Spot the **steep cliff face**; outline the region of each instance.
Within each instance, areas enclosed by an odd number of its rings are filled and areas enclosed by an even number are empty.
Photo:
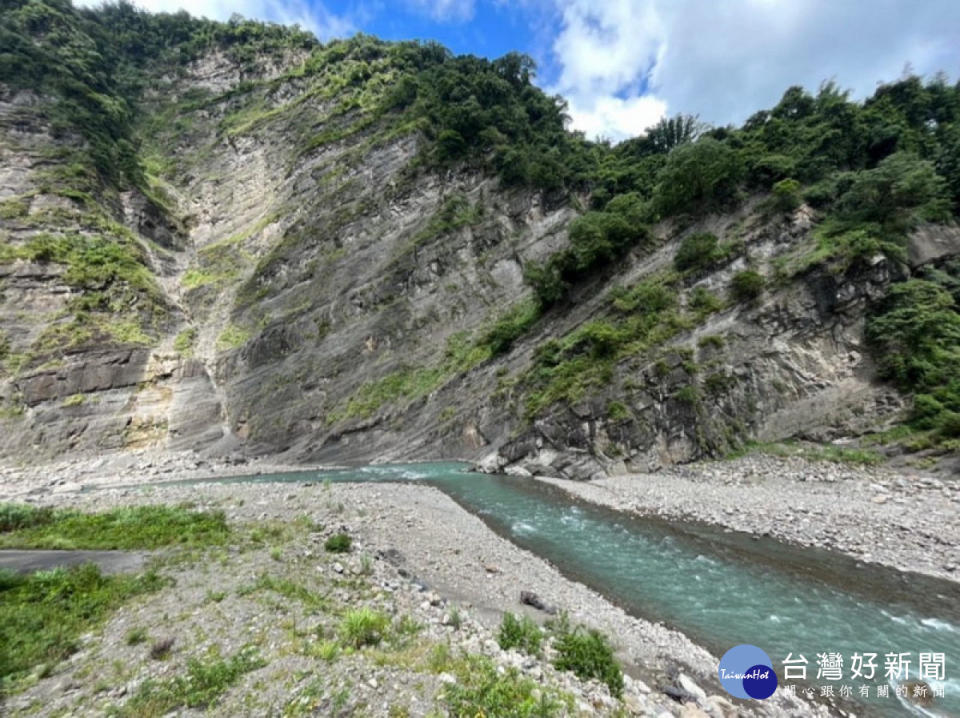
[[[215,48],[176,69],[158,66],[140,94],[134,127],[147,178],[139,188],[114,188],[73,162],[89,146],[83,137],[54,128],[45,116],[51,98],[6,86],[0,94],[0,195],[4,252],[0,317],[4,339],[3,413],[0,451],[6,461],[30,461],[67,453],[148,448],[283,454],[289,460],[339,461],[450,457],[478,460],[493,469],[511,463],[582,478],[599,472],[642,469],[731,450],[746,441],[800,437],[829,441],[884,429],[903,418],[907,400],[878,377],[863,336],[866,313],[909,268],[878,253],[838,271],[804,259],[816,250],[816,213],[805,204],[789,212],[770,212],[759,197],[691,221],[664,220],[653,227],[650,239],[604,270],[583,277],[565,301],[542,310],[523,273],[568,245],[568,229],[589,197],[510,184],[478,164],[424,164],[425,138],[417,118],[381,109],[396,80],[389,63],[338,50],[319,60],[306,50],[291,48],[240,63]],[[960,249],[956,230],[936,227],[914,235],[912,266],[942,262]],[[675,272],[676,254],[688,239],[709,232],[727,251],[693,271]],[[735,287],[747,269],[760,275],[762,287]]]

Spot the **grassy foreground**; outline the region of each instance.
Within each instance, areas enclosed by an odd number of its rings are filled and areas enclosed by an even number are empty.
[[[171,547],[174,561],[156,561],[153,569],[139,575],[104,575],[92,564],[25,575],[0,572],[0,700],[8,696],[14,715],[90,713],[118,717],[158,718],[181,710],[293,716],[367,714],[382,705],[390,716],[549,718],[576,714],[577,694],[558,672],[605,683],[612,698],[609,715],[620,715],[623,677],[606,636],[569,624],[564,616],[546,629],[507,613],[497,643],[530,655],[548,673],[541,679],[467,647],[463,642],[482,643],[480,626],[452,605],[441,627],[441,607],[424,608],[419,588],[384,592],[379,587],[400,575],[365,552],[361,536],[328,532],[326,519],[343,516],[344,504],[330,499],[320,503],[312,496],[312,512],[281,521],[231,519],[229,527],[222,513],[190,511],[191,504],[124,508],[95,513],[0,503],[0,546],[146,549]],[[66,699],[52,686],[53,676],[81,687]],[[134,605],[138,599],[153,608],[143,612]],[[157,572],[170,567],[177,581]],[[555,657],[548,661],[544,648],[549,644]],[[380,681],[371,693],[370,676]]]
[[[92,563],[64,570],[41,571],[25,576],[0,570],[0,695],[15,689],[17,684],[33,672],[42,677],[58,662],[77,650],[80,636],[97,626],[117,607],[132,597],[159,590],[170,583],[153,570],[137,575],[104,576]],[[165,506],[132,507],[92,514],[20,504],[0,503],[0,548],[39,549],[153,549],[169,546],[198,546],[223,544],[230,534],[223,512],[206,513]]]
[[[169,546],[192,546],[221,545],[227,540],[229,533],[224,514],[220,512],[197,512],[175,507],[159,506],[145,506],[121,508],[102,513],[86,514],[74,510],[42,508],[21,504],[0,504],[0,548],[69,549],[153,549]]]
[[[87,564],[66,570],[40,571],[28,576],[20,576],[7,571],[0,571],[0,695],[14,689],[17,683],[35,669],[38,677],[44,677],[57,662],[67,657],[79,648],[79,637],[101,623],[113,609],[132,597],[155,591],[167,585],[168,581],[152,571],[138,576],[104,576],[95,565]]]

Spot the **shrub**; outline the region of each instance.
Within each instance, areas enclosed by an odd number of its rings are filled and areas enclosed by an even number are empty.
[[[732,377],[721,372],[717,372],[707,376],[704,381],[704,387],[707,392],[712,395],[719,395],[724,393],[735,381]]]
[[[945,410],[943,404],[931,395],[927,394],[917,394],[914,399],[914,405],[912,413],[914,425],[918,428],[927,429],[932,428],[936,425],[938,416]]]
[[[562,697],[550,689],[546,689],[530,679],[520,675],[516,668],[511,667],[501,674],[492,660],[484,656],[468,656],[454,667],[457,682],[445,686],[443,696],[450,715],[460,717],[487,716],[501,718],[549,718],[571,714],[572,705],[566,705]]]
[[[784,212],[791,212],[802,204],[801,190],[801,186],[799,182],[791,178],[787,178],[780,181],[773,185],[772,192],[772,206],[775,211]]]
[[[682,241],[674,258],[674,266],[679,271],[702,270],[710,267],[725,256],[726,252],[721,248],[717,237],[711,233],[697,233],[686,236]]]
[[[526,616],[519,618],[508,611],[503,617],[498,635],[498,643],[503,650],[509,650],[515,648],[531,655],[536,655],[540,653],[543,635],[541,629],[533,620]]]
[[[516,340],[520,337],[540,318],[540,304],[530,300],[520,303],[509,310],[494,325],[484,336],[481,342],[489,348],[492,356],[497,356],[508,351]]]
[[[750,301],[760,296],[763,290],[764,282],[763,276],[752,270],[744,270],[736,274],[732,279],[730,285],[730,291],[733,298],[738,302]]]
[[[881,376],[895,382],[902,391],[916,393],[911,422],[917,429],[937,429],[941,436],[955,436],[958,432],[957,417],[960,413],[960,383],[955,370],[960,362],[960,313],[951,292],[937,283],[928,280],[912,279],[894,285],[876,313],[868,318],[866,335],[878,359]]]
[[[459,630],[462,626],[463,619],[458,606],[453,606],[449,613],[449,625],[453,627],[455,630]]]
[[[687,385],[680,388],[674,396],[677,400],[692,406],[698,404],[701,398],[700,393],[696,386],[692,385]]]
[[[586,630],[581,626],[573,630],[561,633],[554,644],[558,654],[553,664],[560,670],[569,670],[583,680],[598,679],[607,685],[612,695],[619,697],[622,693],[624,683],[622,670],[614,656],[612,648],[604,635],[595,629]]]
[[[701,348],[711,347],[710,348],[722,349],[725,343],[723,337],[718,335],[705,335],[698,340],[698,346]]]
[[[676,302],[676,292],[658,281],[644,281],[628,290],[621,287],[616,288],[611,294],[613,307],[624,314],[639,310],[643,313],[655,313],[671,308]]]
[[[820,181],[810,186],[803,192],[802,197],[809,205],[818,208],[824,208],[836,199],[838,192],[836,178],[832,177]]]
[[[350,551],[352,543],[350,536],[344,533],[338,533],[329,537],[325,542],[324,547],[326,551],[333,553],[345,553]]]
[[[560,266],[560,262],[556,260],[557,255],[542,263],[530,262],[524,267],[524,279],[533,289],[539,301],[544,307],[548,307],[560,301],[565,295],[570,285],[562,277]]]
[[[626,405],[619,401],[613,401],[608,404],[607,412],[608,418],[613,421],[621,421],[630,418],[630,412]]]
[[[690,308],[704,315],[709,314],[722,309],[724,304],[722,300],[714,295],[703,287],[695,287],[691,293],[688,304]]]
[[[960,412],[946,411],[938,419],[938,428],[940,433],[945,436],[954,437],[960,437]]]
[[[590,211],[573,221],[569,228],[570,247],[552,255],[544,264],[532,263],[525,268],[525,279],[533,287],[542,306],[547,307],[562,299],[572,284],[610,264],[633,246],[649,239],[649,228],[641,222],[650,215],[649,206],[635,194],[630,193],[611,200],[604,211]]]
[[[341,638],[345,643],[356,648],[361,648],[365,646],[379,644],[385,635],[390,625],[390,618],[384,614],[366,607],[355,610],[348,611],[342,619],[339,630]]]

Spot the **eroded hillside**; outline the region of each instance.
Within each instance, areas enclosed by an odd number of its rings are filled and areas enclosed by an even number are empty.
[[[750,442],[800,437],[823,441],[871,436],[937,455],[953,450],[960,427],[960,394],[947,368],[960,347],[957,207],[958,88],[911,79],[883,88],[863,106],[828,85],[815,97],[797,90],[740,129],[699,130],[680,119],[612,149],[563,131],[562,105],[532,87],[529,62],[513,55],[494,62],[454,57],[435,45],[383,43],[366,37],[320,45],[304,34],[255,23],[217,24],[181,16],[147,16],[123,5],[94,14],[57,3],[16,3],[3,22],[28,40],[0,58],[0,207],[2,211],[3,451],[9,461],[145,447],[285,455],[285,459],[330,461],[454,457],[581,477],[728,453]],[[10,67],[28,60],[39,68],[29,83],[14,79]],[[74,83],[51,77],[55,60],[74,74]]]

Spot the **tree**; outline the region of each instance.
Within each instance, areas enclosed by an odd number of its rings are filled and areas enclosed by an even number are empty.
[[[743,176],[743,168],[740,156],[727,144],[706,136],[695,143],[678,146],[669,154],[666,164],[657,177],[658,182],[655,193],[655,203],[659,212],[665,216],[685,212],[705,211],[731,201],[736,197],[737,187]]]
[[[655,126],[646,129],[645,139],[651,150],[655,152],[667,153],[676,147],[695,141],[707,126],[700,122],[696,116],[678,114],[672,118],[661,118]]]
[[[857,172],[851,185],[840,200],[838,210],[849,219],[877,222],[890,229],[899,230],[907,229],[917,219],[937,220],[949,218],[949,204],[945,180],[937,174],[932,163],[918,158],[910,153],[898,152],[885,159],[874,169]]]

